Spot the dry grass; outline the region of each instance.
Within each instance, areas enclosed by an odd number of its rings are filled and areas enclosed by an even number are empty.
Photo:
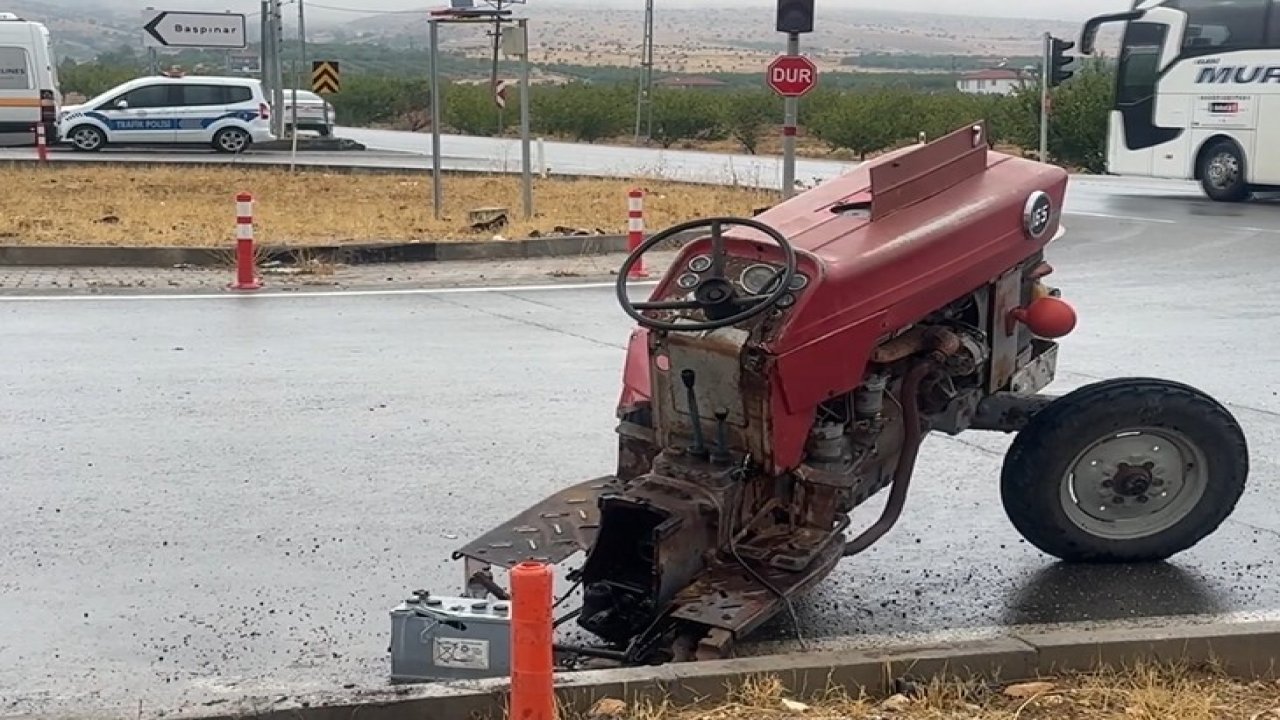
[[[433,218],[431,180],[428,174],[329,174],[245,168],[140,168],[57,166],[48,168],[0,167],[0,183],[6,188],[0,222],[0,243],[8,244],[217,247],[234,242],[234,196],[240,190],[254,193],[257,240],[262,244],[285,245],[492,239],[496,233],[506,238],[523,238],[534,232],[550,236],[560,226],[595,232],[624,233],[627,220],[627,190],[637,185],[649,190],[645,206],[647,227],[657,228],[707,215],[750,215],[754,208],[776,202],[775,194],[749,189],[643,180],[534,180],[535,219],[523,222],[519,176],[452,175],[444,179],[444,220]],[[473,231],[467,225],[467,210],[495,206],[508,207],[511,224],[495,231]]]
[[[622,713],[595,717],[636,720],[1128,720],[1280,720],[1280,682],[1235,680],[1211,668],[1144,667],[1130,670],[1050,678],[1044,682],[1009,686],[937,682],[917,687],[911,697],[900,695],[879,702],[832,687],[821,700],[796,705],[780,682],[771,678],[756,679],[735,690],[729,702],[712,708],[679,708],[668,706],[630,707]]]

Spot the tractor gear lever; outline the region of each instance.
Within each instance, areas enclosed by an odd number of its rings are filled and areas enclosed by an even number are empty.
[[[686,389],[687,399],[692,426],[693,440],[692,453],[699,456],[705,456],[707,452],[702,434],[701,419],[698,407],[695,389],[696,373],[691,369],[686,369],[681,372],[681,379]]]
[[[729,413],[727,409],[719,408],[715,413],[717,437],[716,442],[716,448],[711,454],[710,458],[711,462],[718,465],[723,464],[727,464],[731,461],[731,457],[728,451],[727,428],[727,420]]]

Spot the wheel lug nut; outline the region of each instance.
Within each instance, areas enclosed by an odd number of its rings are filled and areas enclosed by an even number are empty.
[[[1139,503],[1146,503],[1150,500],[1149,499],[1146,495],[1142,495],[1137,498],[1137,499]]]
[[[1165,483],[1162,479],[1157,478],[1152,481],[1152,485],[1156,487],[1163,487]]]
[[[1102,487],[1106,488],[1110,488],[1114,486],[1112,481],[1108,479],[1109,480],[1104,480],[1102,483]]]
[[[1122,496],[1117,496],[1112,500],[1113,504],[1120,505],[1124,504],[1125,500]]]

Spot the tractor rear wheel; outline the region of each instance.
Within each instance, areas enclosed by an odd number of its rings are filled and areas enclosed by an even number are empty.
[[[1160,561],[1187,550],[1218,529],[1234,509],[1245,488],[1249,467],[1247,442],[1238,423],[1228,410],[1200,390],[1170,381],[1141,378],[1110,380],[1087,386],[1053,401],[1017,435],[1005,459],[1001,481],[1002,502],[1008,516],[1023,538],[1042,551],[1065,561],[1099,563]]]

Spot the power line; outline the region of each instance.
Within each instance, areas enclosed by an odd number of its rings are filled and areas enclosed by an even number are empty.
[[[366,8],[355,8],[331,6],[309,2],[308,5],[312,8],[317,8],[337,12],[345,12],[356,13],[366,15],[384,15],[425,14],[429,12],[427,9],[413,10],[402,10],[398,11],[390,10],[370,10]]]

